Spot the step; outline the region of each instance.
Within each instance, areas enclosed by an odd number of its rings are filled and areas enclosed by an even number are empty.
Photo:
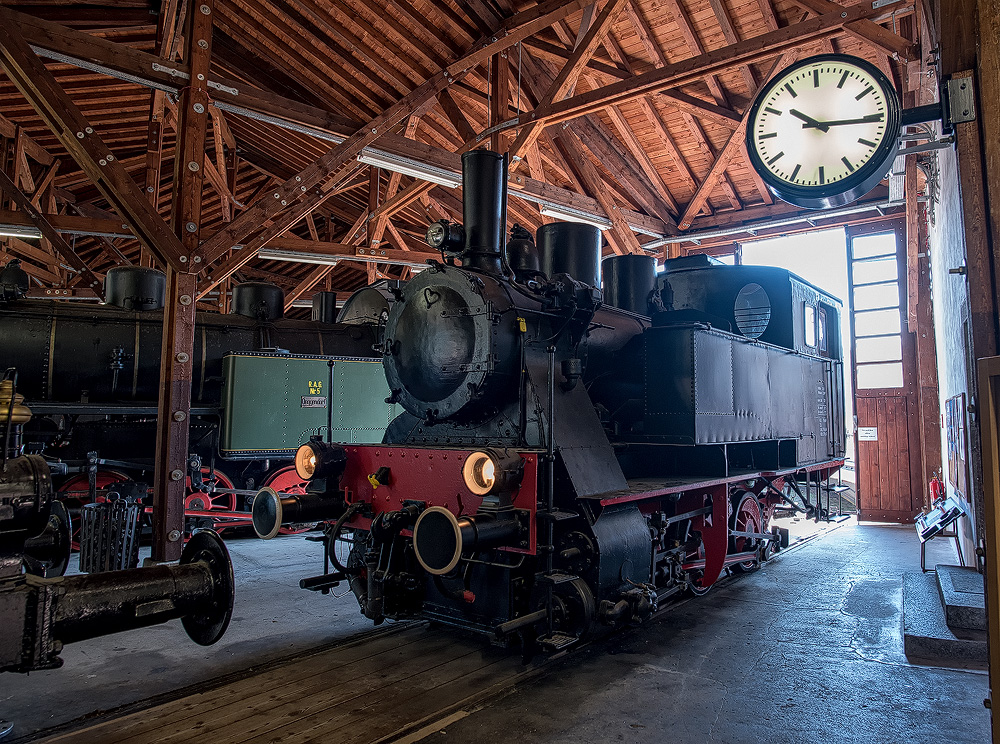
[[[945,612],[947,624],[951,627],[986,631],[986,617],[984,583],[983,576],[972,568],[950,565],[936,565],[936,571],[939,593]]]
[[[939,593],[935,574],[916,572],[903,573],[903,616],[904,652],[909,657],[943,664],[949,666],[984,666],[987,659],[986,635],[984,631],[948,627]]]

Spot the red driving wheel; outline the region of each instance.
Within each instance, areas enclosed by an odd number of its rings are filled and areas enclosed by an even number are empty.
[[[294,466],[286,466],[273,473],[266,481],[263,485],[273,488],[276,492],[294,495],[304,494],[306,491],[307,481],[302,480],[296,472]]]
[[[191,477],[187,477],[187,486],[188,494],[185,500],[185,511],[236,511],[237,501],[237,495],[233,493],[218,492],[208,490],[207,485],[213,477],[213,471],[207,467],[202,467],[201,472],[206,485],[205,490],[192,490]],[[235,489],[232,482],[222,471],[214,470],[214,487],[224,489]]]
[[[763,520],[760,505],[756,496],[752,493],[744,491],[733,498],[734,510],[730,520],[731,530],[738,532],[744,532],[761,533]],[[740,553],[749,552],[757,549],[760,539],[742,536],[731,536],[730,541],[730,553]],[[732,568],[737,572],[747,573],[756,570],[760,565],[759,559],[754,559],[734,564]]]

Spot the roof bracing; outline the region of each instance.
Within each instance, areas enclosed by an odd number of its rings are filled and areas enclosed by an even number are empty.
[[[198,255],[198,296],[204,307],[223,308],[230,282],[257,277],[276,281],[286,289],[289,311],[316,290],[351,291],[376,274],[396,276],[427,258],[420,239],[429,220],[461,218],[460,191],[414,175],[460,176],[460,153],[487,145],[511,153],[510,218],[533,230],[548,220],[541,207],[603,221],[608,252],[654,252],[715,248],[755,232],[754,222],[795,218],[798,211],[774,201],[747,161],[743,144],[745,117],[756,90],[793,59],[830,51],[862,55],[890,73],[899,86],[928,72],[923,4],[908,0],[880,4],[827,0],[570,0],[484,0],[459,4],[437,0],[305,0],[214,3],[204,133],[193,132],[178,101],[191,81],[191,58],[184,36],[188,0],[167,0],[155,16],[140,2],[75,5],[34,0],[0,6],[0,24],[18,30],[17,41],[2,43],[4,73],[0,78],[0,167],[19,190],[0,204],[0,222],[27,232],[1,239],[3,256],[21,256],[38,291],[58,289],[85,297],[92,281],[117,264],[178,265]],[[186,249],[165,225],[177,201],[176,165],[191,162],[178,148],[198,148],[198,174],[199,244]],[[33,203],[46,229],[20,215],[19,197]],[[865,198],[872,203],[888,202],[882,185]],[[376,151],[383,156],[378,167],[357,160]],[[867,212],[840,215],[841,220],[866,219]]]

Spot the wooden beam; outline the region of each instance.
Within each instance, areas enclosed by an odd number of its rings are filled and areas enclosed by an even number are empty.
[[[7,175],[0,169],[0,190],[5,191],[19,209],[26,214],[31,221],[40,231],[56,252],[83,276],[85,285],[103,296],[102,282],[95,276],[89,267],[53,227]]]
[[[191,84],[183,89],[177,103],[177,142],[174,155],[174,192],[171,211],[171,225],[185,247],[178,266],[168,264],[166,272],[166,302],[163,314],[162,343],[153,481],[153,528],[152,560],[170,561],[180,559],[183,542],[187,471],[194,355],[197,268],[203,256],[199,240],[206,164],[206,141],[209,99],[207,83],[211,60],[214,0],[182,0],[187,7],[184,59],[190,64]]]
[[[543,109],[562,99],[575,85],[587,62],[591,57],[624,7],[626,0],[609,0],[579,42],[536,109]],[[540,133],[540,121],[536,121],[533,116],[522,128],[510,149],[512,158],[511,170],[518,164],[513,159],[518,156],[534,143]]]
[[[490,95],[489,122],[491,126],[507,119],[511,115],[510,100],[510,68],[506,50],[492,57],[489,77]],[[508,135],[500,130],[490,134],[490,147],[494,152],[503,153],[507,151]]]
[[[890,31],[872,20],[863,19],[844,24],[844,31],[853,36],[860,39],[893,56],[898,57],[906,61],[910,61],[918,57],[918,46],[912,42]],[[831,0],[792,0],[798,5],[819,15],[834,12],[840,12],[845,8]]]
[[[703,54],[705,50],[683,7],[678,0],[664,0],[665,5],[673,17],[691,53],[697,55]],[[728,102],[726,94],[715,74],[710,74],[704,77],[710,92],[715,98],[717,103],[725,106]],[[661,66],[665,66],[670,63],[664,56],[661,60]]]
[[[463,141],[472,140],[476,135],[476,131],[469,122],[466,116],[452,94],[449,89],[444,89],[438,95],[438,100],[441,105],[441,107],[448,119],[454,127]]]
[[[722,30],[724,37],[729,44],[735,44],[740,41],[739,37],[734,27],[729,13],[722,0],[709,0],[709,3],[718,22]],[[748,93],[752,96],[758,87],[752,71],[747,64],[742,64],[738,68],[747,88]]]
[[[43,165],[50,166],[53,161],[53,156],[32,138],[26,134],[22,134],[25,153],[34,160]],[[18,137],[19,127],[11,121],[2,115],[0,115],[0,137],[4,137],[12,140]]]
[[[302,295],[315,287],[316,284],[322,280],[333,267],[326,265],[317,265],[295,288],[285,294],[285,303],[284,308],[286,313],[291,310],[295,303]]]
[[[39,59],[31,50],[19,34],[0,35],[0,60],[9,77],[100,191],[129,225],[140,241],[166,265],[183,267],[182,256],[186,258],[185,248],[145,199],[138,187]],[[0,6],[0,27],[15,28],[10,11]]]
[[[750,108],[744,115],[740,125],[733,133],[722,150],[718,155],[709,172],[688,204],[677,226],[682,229],[688,229],[708,199],[711,192],[722,177],[729,163],[736,154],[746,148],[744,143]],[[793,49],[786,52],[774,63],[763,81],[762,85],[766,83],[772,76],[786,67],[797,57],[798,51]]]
[[[738,65],[752,63],[837,32],[847,23],[876,14],[879,10],[864,4],[844,8],[842,12],[826,14],[668,65],[658,69],[559,101],[554,101],[505,122],[507,128],[550,125],[595,112],[609,105],[616,105],[669,88],[686,85],[710,74],[715,74]]]
[[[337,145],[316,161],[257,201],[203,245],[207,266],[251,234],[266,220],[277,219],[285,228],[298,220],[288,221],[299,212],[285,209],[290,204],[301,203],[307,210],[326,197],[325,191],[315,188],[329,180],[331,174],[338,174],[355,159],[363,149],[446,87],[460,80],[483,61],[558,20],[579,7],[581,0],[566,3],[551,0],[512,17],[495,33],[477,42],[470,51],[434,75]]]
[[[615,254],[642,253],[641,248],[635,236],[621,215],[620,208],[611,198],[598,171],[588,158],[579,154],[582,144],[576,136],[568,131],[564,131],[553,139],[568,164],[586,190],[590,191],[598,201],[611,223],[611,227],[605,235]]]

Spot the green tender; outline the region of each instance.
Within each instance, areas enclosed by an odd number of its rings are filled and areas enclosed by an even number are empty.
[[[287,354],[253,353],[233,353],[225,356],[223,362],[223,423],[219,450],[223,457],[251,459],[266,456],[291,456],[310,436],[321,432],[325,435],[328,422],[328,405],[332,402],[332,441],[350,443],[380,443],[389,423],[398,413],[398,406],[386,404],[385,400],[390,394],[381,364],[378,360]],[[333,360],[332,396],[329,363]]]

